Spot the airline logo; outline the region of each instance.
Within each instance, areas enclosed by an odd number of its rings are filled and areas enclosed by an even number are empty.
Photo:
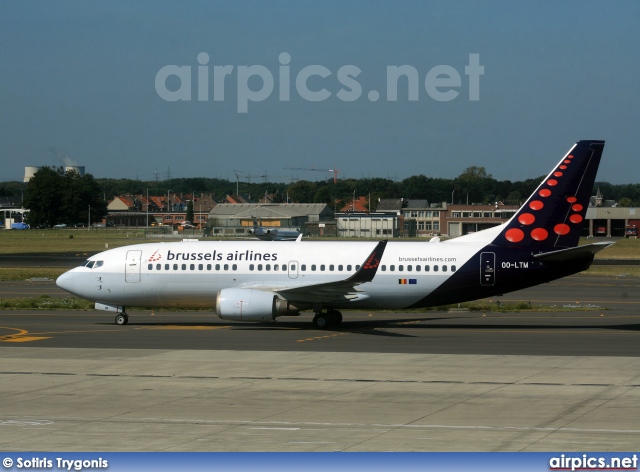
[[[150,257],[148,260],[148,262],[154,262],[159,260],[162,258],[161,254],[158,254],[159,250],[156,250]]]
[[[417,279],[399,279],[399,284],[403,284],[401,285],[408,284],[417,284]]]
[[[367,270],[372,269],[377,269],[380,263],[380,260],[376,254],[372,254],[368,259],[363,266],[363,269]]]

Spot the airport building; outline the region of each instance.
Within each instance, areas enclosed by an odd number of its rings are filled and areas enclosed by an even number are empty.
[[[221,203],[212,208],[209,214],[212,230],[212,235],[249,235],[255,221],[258,226],[300,230],[304,235],[309,234],[307,227],[321,228],[321,224],[331,224],[334,220],[334,212],[327,204],[303,203],[262,204],[254,203]]]

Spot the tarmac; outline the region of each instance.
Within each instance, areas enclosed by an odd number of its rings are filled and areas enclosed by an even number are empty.
[[[312,352],[216,351],[125,349],[1,348],[0,384],[0,449],[7,451],[487,451],[633,451],[640,443],[640,357],[531,356],[403,354]]]

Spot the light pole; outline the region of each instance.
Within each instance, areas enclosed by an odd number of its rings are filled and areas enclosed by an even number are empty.
[[[170,190],[171,192],[170,188],[167,192],[167,220],[169,220],[170,208],[170,201],[169,199],[170,195]]]

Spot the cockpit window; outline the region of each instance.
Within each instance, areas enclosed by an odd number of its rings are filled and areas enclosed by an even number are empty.
[[[81,265],[82,267],[86,267],[90,269],[97,268],[103,266],[104,261],[97,261],[87,260],[82,264]]]

